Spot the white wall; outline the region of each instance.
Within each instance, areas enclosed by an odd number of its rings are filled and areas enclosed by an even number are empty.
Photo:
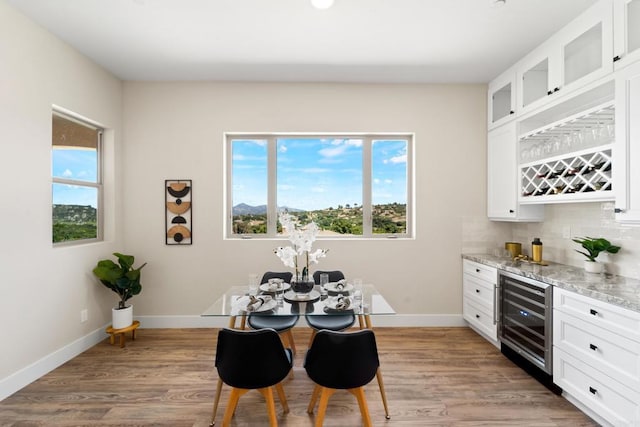
[[[377,285],[400,314],[461,314],[461,250],[466,223],[489,225],[486,216],[486,85],[365,85],[343,84],[153,83],[125,82],[124,98],[125,136],[124,175],[124,203],[127,250],[149,263],[144,272],[144,292],[134,300],[137,315],[198,315],[230,285],[246,283],[247,273],[284,268],[273,252],[276,242],[255,240],[223,241],[223,132],[227,131],[416,132],[416,240],[352,241],[323,241],[317,245],[331,250],[317,267],[343,270],[348,277],[360,277]],[[164,241],[164,179],[193,179],[193,246],[165,246]]]
[[[0,322],[3,326],[0,363],[0,400],[13,388],[26,381],[35,373],[28,368],[37,361],[48,360],[38,366],[51,366],[66,357],[55,352],[71,345],[80,348],[85,338],[108,322],[114,297],[91,277],[91,270],[96,260],[122,248],[122,232],[115,226],[123,221],[114,195],[121,190],[116,165],[121,126],[122,83],[0,0],[0,142],[2,149],[2,164],[0,178],[4,188],[0,203],[0,220],[3,244],[0,257]],[[107,242],[66,248],[53,248],[51,241],[51,113],[54,104],[79,113],[107,126],[106,173]],[[85,308],[89,310],[89,322],[80,323],[80,311]]]

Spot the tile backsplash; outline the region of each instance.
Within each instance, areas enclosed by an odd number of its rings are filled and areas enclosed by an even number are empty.
[[[578,237],[603,237],[622,248],[617,254],[600,253],[598,261],[603,262],[607,272],[629,277],[640,279],[640,227],[620,224],[614,220],[614,203],[574,203],[572,204],[557,204],[545,206],[545,220],[541,223],[517,223],[512,226],[512,239],[517,242],[521,242],[523,246],[523,252],[530,255],[532,239],[539,236],[543,243],[543,259],[555,262],[577,266],[581,266],[586,258],[575,250],[582,250],[581,246],[570,239]]]
[[[488,221],[486,217],[463,217],[462,242],[462,253],[493,253],[496,249],[503,248],[506,241],[521,242],[524,254],[531,255],[531,243],[535,237],[539,237],[543,243],[543,259],[549,261],[581,267],[586,258],[575,251],[583,248],[571,239],[578,237],[604,237],[616,245],[621,246],[621,250],[616,254],[601,253],[597,260],[604,263],[606,272],[633,278],[640,279],[640,227],[621,224],[615,221],[613,203],[590,203],[549,204],[545,206],[545,221],[540,223],[516,223]]]

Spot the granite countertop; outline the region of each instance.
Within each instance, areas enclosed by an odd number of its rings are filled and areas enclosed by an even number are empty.
[[[487,254],[462,254],[463,258],[546,283],[571,291],[635,311],[640,313],[640,280],[605,273],[601,274],[586,273],[582,268],[550,262],[548,266],[543,266],[520,261],[514,261],[510,258],[500,257]]]

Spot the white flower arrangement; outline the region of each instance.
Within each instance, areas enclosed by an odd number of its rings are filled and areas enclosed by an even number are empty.
[[[312,221],[305,226],[301,226],[298,218],[286,212],[279,212],[279,220],[283,227],[283,231],[287,233],[292,246],[280,247],[276,248],[275,253],[281,259],[285,266],[290,267],[295,269],[295,280],[309,281],[309,265],[318,263],[320,258],[325,257],[328,250],[320,249],[312,250],[312,246],[319,231],[317,224]],[[298,265],[298,256],[304,256],[305,262],[301,277]]]

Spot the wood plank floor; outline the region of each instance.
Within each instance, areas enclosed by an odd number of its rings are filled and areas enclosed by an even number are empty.
[[[123,350],[104,341],[11,396],[0,403],[0,426],[208,426],[217,377],[213,365],[217,329],[139,329],[135,342],[128,341]],[[468,328],[377,328],[376,333],[387,396],[392,418],[385,421],[383,406],[375,380],[365,389],[374,426],[597,426],[594,422],[564,399],[551,393],[503,356],[498,350]],[[284,385],[291,412],[283,416],[280,405],[278,419],[281,426],[313,426],[313,418],[305,412],[313,387],[302,366],[304,351],[310,335],[307,328],[294,328],[294,334],[299,350],[295,360],[294,377],[286,379]],[[355,397],[340,390],[330,400],[324,426],[361,426],[361,419]],[[254,391],[241,397],[233,422],[234,426],[266,426],[266,409],[261,395]],[[216,424],[220,427],[229,392],[228,387],[224,387]]]

